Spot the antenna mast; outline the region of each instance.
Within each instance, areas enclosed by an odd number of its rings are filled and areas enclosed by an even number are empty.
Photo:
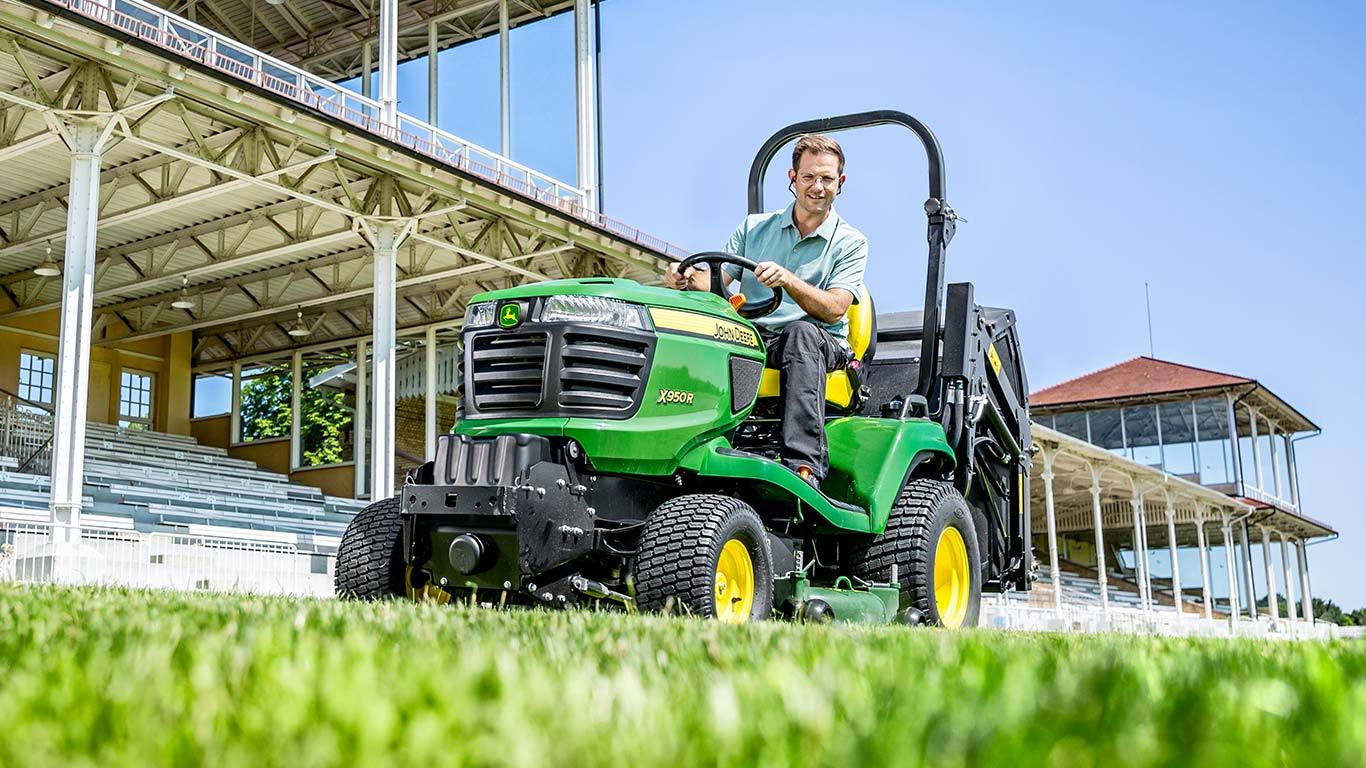
[[[1145,280],[1145,303],[1147,314],[1148,337],[1150,349],[1150,357],[1155,357],[1153,338],[1153,332],[1149,284]]]

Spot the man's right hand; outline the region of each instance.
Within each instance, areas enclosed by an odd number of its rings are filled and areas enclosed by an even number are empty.
[[[691,290],[706,291],[710,289],[710,275],[708,267],[701,265],[690,267],[681,274],[678,269],[678,263],[674,262],[667,266],[665,276],[665,285],[676,290]]]

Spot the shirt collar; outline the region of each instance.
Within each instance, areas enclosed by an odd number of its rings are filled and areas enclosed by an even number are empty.
[[[839,220],[839,214],[834,209],[819,227],[807,237],[817,236],[829,242],[833,236]],[[782,227],[797,229],[793,216],[795,209],[795,201],[787,206],[782,217]]]

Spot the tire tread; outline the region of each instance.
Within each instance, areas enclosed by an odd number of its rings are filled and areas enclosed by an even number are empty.
[[[885,583],[891,580],[892,564],[898,565],[898,576],[903,584],[903,607],[914,607],[927,617],[937,617],[933,593],[934,575],[932,557],[938,541],[931,541],[935,533],[936,510],[943,504],[956,500],[967,508],[961,496],[952,485],[944,481],[914,477],[906,483],[893,506],[884,532],[854,551],[848,562],[850,569],[861,578]]]
[[[350,599],[375,600],[405,595],[403,565],[400,549],[401,530],[400,501],[397,497],[374,502],[358,512],[347,527],[338,549],[335,571],[334,584],[337,596]]]
[[[647,520],[636,561],[635,586],[641,610],[657,612],[669,608],[671,599],[684,611],[703,616],[714,616],[714,554],[711,546],[700,546],[704,542],[715,542],[727,521],[737,515],[749,515],[760,532],[764,531],[762,521],[748,504],[733,498],[711,494],[690,494],[671,499],[656,508]],[[767,539],[761,539],[762,545],[767,547]]]

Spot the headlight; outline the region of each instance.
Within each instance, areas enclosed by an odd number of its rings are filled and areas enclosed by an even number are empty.
[[[495,313],[495,302],[490,301],[473,304],[468,306],[465,314],[464,323],[465,328],[477,328],[489,326],[493,324]]]
[[[574,322],[610,326],[625,329],[648,330],[650,326],[643,306],[597,297],[562,295],[550,297],[545,303],[540,316],[541,322]]]

